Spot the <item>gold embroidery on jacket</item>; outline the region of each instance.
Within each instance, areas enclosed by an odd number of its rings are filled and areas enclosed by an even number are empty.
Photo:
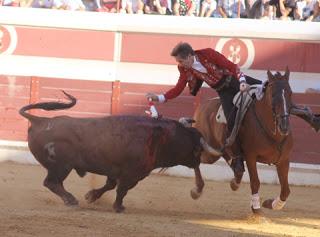
[[[212,87],[213,86],[225,75],[231,75],[231,73],[229,70],[220,68],[216,65],[205,60],[205,63],[201,62],[206,69],[207,71],[207,73],[203,73],[199,71],[192,68],[191,69],[191,73],[197,78],[204,81],[210,86]]]

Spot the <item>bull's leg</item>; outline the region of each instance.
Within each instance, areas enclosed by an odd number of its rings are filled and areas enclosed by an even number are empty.
[[[113,205],[113,209],[118,213],[122,212],[126,209],[125,208],[123,205],[123,199],[127,193],[129,189],[133,188],[138,182],[138,180],[134,181],[128,178],[124,179],[120,179],[118,183],[116,193],[117,191],[116,199]]]
[[[287,159],[277,165],[277,172],[279,179],[280,184],[281,186],[281,190],[280,197],[278,197],[274,199],[269,199],[264,201],[263,203],[263,207],[275,210],[279,210],[283,208],[290,193],[290,191],[288,181],[289,164],[289,160]]]
[[[193,199],[197,199],[201,196],[204,185],[204,180],[203,182],[202,176],[200,171],[199,166],[194,168],[195,174],[196,187],[191,190],[191,196]]]
[[[78,202],[76,198],[70,193],[65,190],[63,184],[64,179],[67,177],[70,172],[71,172],[72,168],[57,168],[55,169],[48,169],[48,173],[46,178],[45,179],[43,184],[50,190],[57,195],[64,201],[65,205],[78,205]]]
[[[251,208],[254,214],[259,214],[261,213],[260,200],[259,193],[260,183],[257,171],[256,161],[255,157],[248,157],[247,160],[247,165],[250,181],[251,193],[252,191]]]
[[[102,188],[98,189],[93,189],[88,192],[85,196],[85,200],[86,199],[88,203],[91,203],[95,201],[101,197],[105,192],[111,190],[115,188],[117,183],[115,179],[112,179],[108,177],[106,183]]]

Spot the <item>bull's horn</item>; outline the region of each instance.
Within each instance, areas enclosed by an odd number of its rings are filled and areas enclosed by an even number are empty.
[[[212,155],[217,156],[221,156],[222,154],[222,152],[216,149],[215,149],[208,144],[204,139],[204,138],[201,137],[200,140],[200,142],[204,150]]]

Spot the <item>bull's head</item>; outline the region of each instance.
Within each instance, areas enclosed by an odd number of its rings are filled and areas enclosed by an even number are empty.
[[[212,147],[205,141],[203,137],[200,138],[200,143],[205,151],[210,154],[214,156],[220,156],[222,155],[222,151],[218,149],[216,149]]]
[[[222,152],[218,149],[216,149],[212,147],[205,141],[203,137],[200,138],[200,143],[202,146],[203,150],[210,154],[214,156],[221,156],[222,154]],[[178,121],[186,127],[192,127],[192,123],[195,123],[195,120],[193,118],[185,117],[181,117]]]

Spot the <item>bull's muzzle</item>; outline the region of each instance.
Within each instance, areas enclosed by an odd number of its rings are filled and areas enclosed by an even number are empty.
[[[222,152],[221,151],[210,146],[204,139],[204,138],[201,137],[200,139],[200,143],[202,146],[204,150],[205,151],[212,155],[217,156],[221,156],[222,154]]]

